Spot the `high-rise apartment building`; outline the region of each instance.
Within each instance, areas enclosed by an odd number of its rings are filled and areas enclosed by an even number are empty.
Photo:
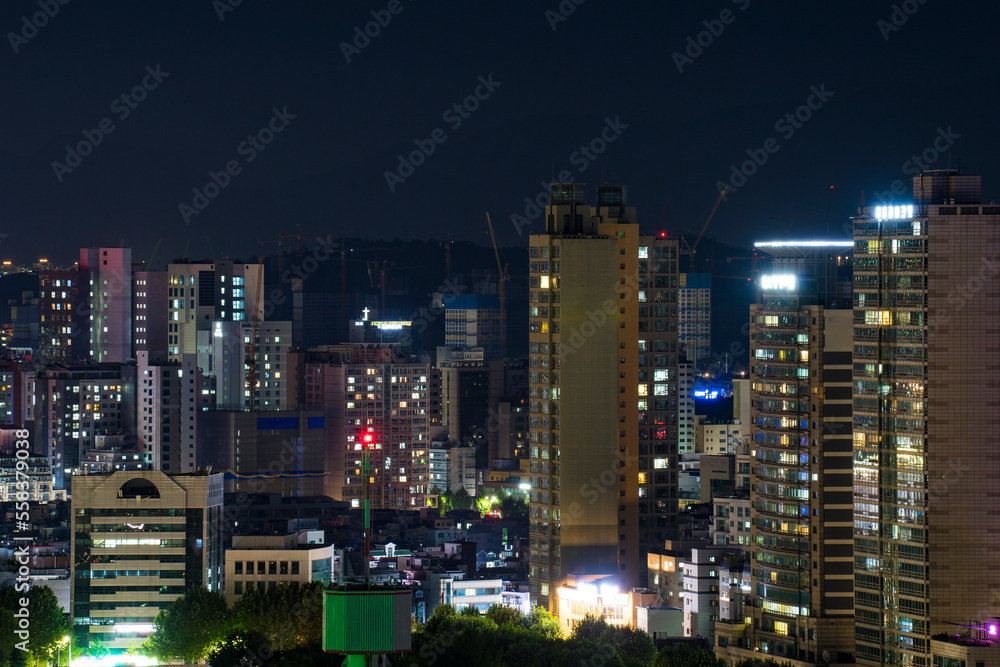
[[[1000,587],[1000,534],[997,530],[1000,410],[1000,205],[982,205],[980,177],[955,170],[932,170],[913,177],[913,202],[864,205],[854,219],[854,436],[856,661],[861,665],[909,665],[980,664],[984,657],[971,658],[970,651],[996,652],[997,591]],[[948,645],[934,636],[953,636],[957,624],[980,629],[994,647],[976,649],[974,643]]]
[[[447,296],[452,301],[445,303],[445,343],[447,347],[483,347],[485,360],[503,359],[505,355],[505,340],[499,300],[495,295],[475,294],[471,295]]]
[[[197,426],[200,413],[200,370],[196,367],[195,355],[182,355],[181,362],[167,362],[164,353],[138,352],[136,388],[137,441],[144,454],[147,466],[171,474],[192,473],[197,468]]]
[[[17,361],[0,361],[0,427],[11,427],[20,428],[24,423],[25,416],[24,403],[25,396],[24,369],[21,363]]]
[[[432,364],[394,358],[392,346],[377,345],[340,345],[336,351],[313,351],[288,355],[302,367],[302,386],[299,391],[307,408],[322,410],[327,421],[330,482],[327,495],[360,508],[363,499],[362,436],[369,429],[376,435],[375,447],[371,452],[373,479],[371,490],[372,507],[381,508],[418,508],[426,506],[431,495],[429,450],[432,441],[440,432],[440,374]]]
[[[37,453],[47,456],[53,471],[57,488],[67,488],[72,474],[78,472],[86,451],[99,448],[108,437],[124,437],[134,432],[135,367],[116,364],[90,364],[78,366],[55,366],[27,374],[25,380],[27,394],[30,398],[27,417],[33,420],[35,429],[33,441]]]
[[[208,590],[222,592],[223,558],[223,476],[201,474],[169,476],[159,471],[119,471],[111,474],[78,476],[74,478],[71,519],[71,622],[91,640],[99,640],[112,654],[123,655],[128,649],[141,645],[153,630],[156,615],[194,586],[205,586]]]
[[[345,420],[344,438],[345,472],[342,499],[359,507],[363,494],[362,451],[361,435],[370,428],[376,435],[376,445],[370,454],[374,482],[371,487],[372,507],[410,509],[426,506],[431,490],[429,484],[429,451],[431,440],[440,428],[440,374],[431,364],[396,359],[382,364],[351,364],[343,366],[343,405]]]
[[[212,323],[216,321],[228,321],[232,322],[251,321],[255,308],[259,319],[264,319],[264,291],[259,304],[256,297],[258,280],[263,278],[261,265],[235,263],[231,260],[218,260],[207,262],[168,265],[167,324],[167,343],[169,359],[176,362],[182,354],[195,354],[206,355],[212,333]],[[198,366],[205,368],[205,363],[200,357]]]
[[[132,333],[133,329],[132,306],[132,293],[133,285],[131,248],[85,248],[80,251],[79,269],[89,276],[90,357],[98,363],[124,363],[132,357]]]
[[[287,354],[292,346],[292,323],[288,321],[274,321],[260,322],[257,328],[255,341],[255,352],[257,371],[257,385],[251,407],[251,393],[247,382],[246,347],[252,333],[252,325],[248,322],[217,321],[213,323],[208,361],[202,366],[205,374],[215,378],[215,406],[219,409],[238,409],[263,411],[294,409],[294,381]]]
[[[701,360],[710,358],[711,351],[711,273],[681,273],[679,277],[678,303],[679,323],[679,343],[684,348],[686,361],[697,363]]]
[[[750,493],[751,517],[751,605],[745,608],[743,617],[716,625],[717,653],[735,661],[764,655],[800,664],[852,663],[854,603],[852,506],[851,404],[852,316],[850,296],[850,241],[757,243],[757,249],[773,255],[772,271],[758,279],[757,302],[750,307],[750,448],[753,453]],[[737,463],[743,447],[736,438]]]
[[[40,322],[39,351],[41,358],[47,361],[66,364],[77,362],[90,356],[90,339],[89,276],[85,272],[73,270],[42,270],[40,274],[39,318]]]
[[[677,534],[678,283],[676,239],[640,235],[635,209],[627,206],[624,186],[599,186],[596,207],[586,204],[586,187],[581,184],[551,184],[551,205],[546,208],[546,234],[531,236],[529,250],[529,396],[531,488],[529,502],[530,542],[530,589],[541,605],[559,613],[555,592],[571,574],[614,574],[623,589],[646,584],[646,551]]]
[[[157,271],[147,270],[141,265],[136,265],[133,270],[133,358],[137,358],[138,350],[167,354],[167,311],[168,275],[167,271]]]
[[[695,452],[696,446],[696,433],[697,421],[695,413],[695,364],[691,362],[683,362],[678,365],[678,454]]]
[[[438,363],[441,386],[441,422],[448,430],[448,438],[463,446],[474,445],[477,451],[478,466],[486,469],[498,450],[500,427],[497,419],[490,416],[498,414],[497,410],[504,391],[504,364],[501,360],[471,362],[445,361]]]

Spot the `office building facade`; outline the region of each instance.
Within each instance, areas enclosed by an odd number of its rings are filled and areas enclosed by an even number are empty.
[[[985,628],[999,614],[995,590],[1000,586],[1000,539],[993,527],[997,517],[996,480],[1000,472],[996,443],[1000,427],[1000,376],[997,372],[1000,330],[1000,206],[982,204],[980,177],[955,170],[934,170],[913,177],[913,204],[880,203],[862,208],[854,219],[854,437],[856,624],[857,662],[862,665],[912,665],[922,667],[944,664],[935,635],[956,633],[955,624]]]
[[[121,471],[106,475],[87,475],[74,478],[71,526],[71,618],[78,631],[86,631],[89,640],[99,641],[114,654],[121,654],[134,645],[141,645],[153,630],[156,615],[194,586],[204,586],[211,591],[222,591],[223,557],[222,528],[223,491],[222,474],[168,475],[159,471]]]
[[[851,409],[852,312],[850,308],[850,242],[796,244],[792,242],[758,243],[757,249],[772,254],[771,272],[759,277],[757,303],[751,306],[750,447],[754,455],[750,489],[753,606],[744,612],[751,622],[719,623],[718,640],[720,653],[736,659],[765,655],[803,665],[852,662],[853,584]]]

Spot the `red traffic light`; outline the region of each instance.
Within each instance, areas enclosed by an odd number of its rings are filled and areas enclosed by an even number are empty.
[[[374,434],[370,431],[366,431],[362,436],[362,441],[367,447],[373,444],[375,440]]]

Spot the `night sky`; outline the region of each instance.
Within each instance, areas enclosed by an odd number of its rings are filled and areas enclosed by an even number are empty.
[[[530,208],[520,238],[512,221],[562,170],[590,186],[590,201],[599,182],[625,184],[646,231],[696,232],[732,169],[755,155],[764,163],[720,206],[708,234],[736,245],[781,235],[847,237],[843,225],[865,191],[869,201],[900,179],[908,197],[911,155],[951,143],[933,167],[960,166],[983,175],[985,197],[999,196],[997,108],[996,4],[964,2],[822,2],[766,3],[761,0],[720,0],[694,3],[585,1],[436,3],[423,0],[314,2],[247,0],[136,2],[5,0],[0,7],[0,73],[5,95],[0,149],[2,259],[73,261],[81,246],[126,244],[143,260],[161,243],[156,265],[179,255],[247,257],[275,249],[256,242],[301,228],[307,239],[347,236],[378,238],[450,238],[487,243],[484,211],[491,212],[502,245],[520,244],[543,224]],[[401,173],[398,155],[418,150],[416,142],[435,148],[422,164],[388,185],[386,171]],[[192,190],[210,183],[210,172],[227,185],[202,202]],[[101,142],[78,159],[66,152],[86,140],[84,131]],[[277,129],[268,145],[243,143],[273,122]],[[374,13],[389,24],[354,42]],[[600,155],[577,152],[602,134]],[[479,91],[470,112],[451,109]],[[798,111],[809,120],[775,124]]]

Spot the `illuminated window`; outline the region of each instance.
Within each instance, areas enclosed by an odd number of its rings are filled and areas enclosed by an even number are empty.
[[[549,276],[541,276],[540,279],[540,285],[539,285],[541,289],[548,289],[549,287]]]

